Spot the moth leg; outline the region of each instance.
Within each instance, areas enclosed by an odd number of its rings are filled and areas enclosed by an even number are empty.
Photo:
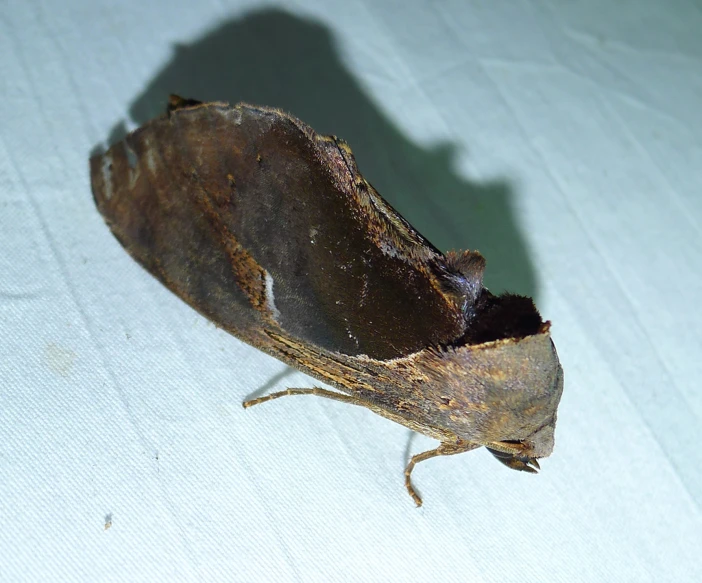
[[[245,409],[255,405],[289,395],[315,395],[351,404],[363,406],[367,406],[366,402],[351,396],[316,387],[312,388],[289,388],[283,391],[276,392],[265,396],[247,401],[242,404]]]
[[[520,442],[500,441],[502,442],[493,442],[485,443],[484,445],[489,448],[493,450],[507,454],[516,455],[523,451],[524,447]]]
[[[469,451],[481,446],[472,442],[449,443],[445,443],[440,444],[437,448],[414,455],[410,460],[404,472],[405,478],[405,486],[418,508],[422,505],[422,500],[413,487],[411,481],[411,474],[416,464],[421,462],[438,456],[453,455]]]
[[[316,387],[311,388],[290,388],[261,397],[243,402],[243,407],[248,408],[255,405],[289,395],[315,395],[346,403],[365,407],[382,416],[400,422],[395,416],[373,403],[351,396]],[[418,507],[422,505],[421,497],[417,494],[412,485],[410,475],[417,463],[438,456],[458,454],[478,448],[480,444],[465,442],[456,443],[450,442],[444,442],[435,449],[414,455],[410,460],[405,470],[405,484],[409,493]]]

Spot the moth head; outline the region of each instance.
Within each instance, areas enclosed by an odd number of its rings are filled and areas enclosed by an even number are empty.
[[[536,333],[522,338],[506,338],[473,345],[466,345],[443,352],[428,362],[427,376],[432,379],[424,389],[440,404],[437,413],[437,421],[461,440],[483,445],[500,461],[511,468],[534,473],[538,468],[537,459],[549,456],[553,450],[556,413],[563,389],[563,374],[555,348],[550,337],[548,323],[544,323]]]
[[[499,440],[485,443],[486,448],[501,462],[512,469],[534,473],[540,469],[537,459],[549,456],[553,450],[557,408],[563,389],[563,373],[554,347],[546,328],[527,343],[534,345],[525,354],[521,351],[523,340],[514,341],[515,354],[522,358],[519,372],[526,375],[528,379],[526,383],[506,377],[503,386],[494,386],[487,399],[497,410],[501,410],[485,428],[493,436],[500,436]],[[534,369],[528,374],[527,369]]]
[[[529,438],[522,440],[508,440],[491,443],[485,446],[497,460],[514,470],[536,473],[540,468],[537,459],[549,456],[553,450],[554,442],[555,415],[550,421],[532,434]]]

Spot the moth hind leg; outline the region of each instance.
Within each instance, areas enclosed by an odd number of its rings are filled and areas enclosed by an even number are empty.
[[[315,395],[351,404],[363,406],[367,406],[366,402],[355,397],[316,387],[311,388],[290,388],[254,399],[242,402],[243,408],[248,408],[252,406],[286,396],[299,395]]]

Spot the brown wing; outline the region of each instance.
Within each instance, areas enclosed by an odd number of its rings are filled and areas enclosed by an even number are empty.
[[[302,122],[277,110],[240,104],[234,107],[216,103],[184,106],[144,125],[106,153],[91,159],[92,186],[97,205],[119,240],[135,258],[181,298],[233,334],[247,340],[246,329],[266,322],[278,325],[293,337],[347,355],[365,354],[379,361],[405,355],[430,345],[449,344],[462,336],[466,327],[465,310],[481,289],[482,261],[474,262],[466,277],[450,266],[445,257],[410,227],[359,175],[349,147],[336,138],[317,135]]]

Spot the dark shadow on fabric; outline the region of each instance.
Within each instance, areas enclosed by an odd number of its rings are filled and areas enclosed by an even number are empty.
[[[410,430],[408,433],[407,443],[406,444],[404,454],[404,463],[403,470],[406,468],[414,454],[412,452],[412,447],[413,443],[416,439],[417,433]]]
[[[269,393],[273,388],[277,386],[279,382],[298,371],[288,367],[283,370],[275,374],[267,381],[257,389],[249,394],[244,398],[244,402],[256,399]],[[277,390],[284,390],[282,387]]]
[[[226,23],[192,44],[176,46],[172,59],[133,103],[129,113],[139,125],[164,112],[170,92],[205,101],[247,102],[278,107],[290,112],[309,124],[318,132],[338,135],[351,145],[362,173],[392,205],[421,233],[440,249],[478,249],[487,259],[485,284],[494,294],[505,290],[536,297],[537,283],[525,241],[512,212],[513,189],[505,179],[480,183],[464,179],[456,173],[454,161],[457,146],[448,143],[426,148],[410,141],[381,111],[342,62],[332,32],[321,23],[301,18],[280,10],[266,10],[254,12]],[[125,130],[118,124],[113,132],[113,139]]]

